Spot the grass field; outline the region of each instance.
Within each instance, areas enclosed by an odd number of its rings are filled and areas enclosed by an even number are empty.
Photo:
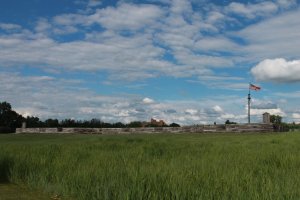
[[[0,182],[10,182],[20,184],[46,192],[51,196],[56,194],[66,198],[81,199],[210,199],[300,199],[300,133],[288,133],[284,134],[274,134],[214,135],[192,134],[170,135],[166,134],[154,135],[35,135],[0,135]]]
[[[48,194],[48,195],[36,190],[28,188],[27,187],[22,185],[23,186],[12,184],[4,183],[0,183],[0,200],[48,200],[52,197]]]

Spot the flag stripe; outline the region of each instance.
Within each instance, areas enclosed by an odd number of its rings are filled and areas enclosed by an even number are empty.
[[[257,91],[261,89],[259,86],[256,86],[252,84],[250,84],[249,87],[250,90],[253,90]]]

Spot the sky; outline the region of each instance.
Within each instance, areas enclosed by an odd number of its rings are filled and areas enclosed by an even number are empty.
[[[83,120],[97,118],[105,122],[115,122],[148,121],[152,118],[165,120],[168,124],[174,122],[182,125],[223,123],[227,120],[243,123],[247,123],[247,98],[249,83],[261,86],[261,91],[252,91],[251,114],[252,122],[262,122],[262,113],[266,112],[282,116],[285,122],[300,122],[300,19],[299,1],[293,0],[212,1],[204,0],[29,0],[25,1],[15,0],[0,0],[0,101],[10,102],[14,110],[25,116],[36,116],[42,119],[53,118],[63,119],[68,118]]]

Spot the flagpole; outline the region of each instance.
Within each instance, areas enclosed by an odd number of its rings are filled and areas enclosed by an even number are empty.
[[[249,82],[249,87],[248,100],[248,123],[249,125],[251,121],[250,120],[250,107],[251,97],[250,88],[250,84]]]
[[[250,91],[253,90],[257,91],[261,90],[261,87],[254,85],[250,83],[249,82],[249,86],[248,101],[248,124],[252,123],[251,122],[250,119],[251,115],[250,117],[251,102],[251,95]]]

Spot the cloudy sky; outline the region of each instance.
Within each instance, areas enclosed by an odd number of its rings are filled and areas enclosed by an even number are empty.
[[[300,122],[300,31],[300,13],[299,2],[295,0],[212,1],[204,0],[28,0],[0,0],[0,101],[9,101],[15,110],[24,115],[38,116],[43,119],[52,118],[64,118],[85,119],[98,118],[106,122],[128,122],[138,120],[148,120],[152,117],[182,124],[224,123],[227,119],[238,122],[247,122],[247,97],[249,81],[262,87],[261,91],[252,93],[252,119],[256,122],[261,121],[261,114],[265,111],[283,116],[286,122]]]

